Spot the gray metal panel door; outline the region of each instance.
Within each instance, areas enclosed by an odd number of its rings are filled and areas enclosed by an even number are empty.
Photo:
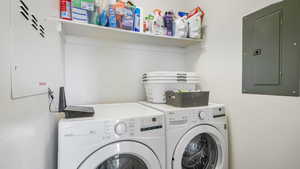
[[[264,16],[255,20],[254,25],[254,44],[253,55],[252,59],[254,60],[253,63],[254,81],[255,85],[280,85],[280,42],[279,44],[280,38],[280,28],[281,10],[279,10]]]

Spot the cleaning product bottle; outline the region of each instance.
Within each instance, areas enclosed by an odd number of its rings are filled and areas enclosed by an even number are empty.
[[[100,20],[101,10],[101,0],[95,0],[95,10],[93,12],[91,19],[91,24],[101,25],[100,24]]]
[[[166,11],[168,12],[165,12],[164,19],[164,25],[166,29],[166,35],[168,36],[172,36],[174,35],[173,30],[174,14],[174,13],[170,11]]]
[[[112,5],[109,5],[109,18],[108,16],[109,20],[108,18],[109,22],[109,27],[116,28],[117,27],[116,14],[115,10],[114,5],[110,4]]]
[[[104,0],[101,2],[101,8],[100,6],[101,10],[101,13],[99,18],[100,20],[100,25],[103,26],[108,26],[108,18],[106,6],[106,1]]]
[[[136,32],[140,32],[141,30],[140,24],[141,18],[140,20],[141,16],[141,12],[140,8],[135,8],[134,17],[134,31]]]
[[[155,9],[153,13],[154,13],[154,18],[152,26],[152,33],[156,35],[163,35],[165,31],[164,30],[165,27],[164,26],[163,18],[161,14],[161,10],[157,9]]]
[[[149,29],[149,20],[148,22],[149,19],[147,15],[144,19],[143,24],[143,32],[145,33],[149,33],[150,32]]]
[[[87,11],[88,15],[88,22],[89,24],[93,24],[94,15],[95,7],[95,0],[81,0],[81,9],[83,9]]]
[[[134,19],[133,8],[127,6],[127,7],[124,8],[124,15],[122,19],[122,28],[126,30],[131,30],[132,32],[134,25]]]
[[[116,16],[117,27],[120,28],[122,28],[122,19],[124,15],[124,13],[125,3],[122,1],[117,2],[114,6],[115,6]]]
[[[189,13],[188,18],[189,29],[188,33],[190,38],[194,38],[198,39],[202,37],[202,22],[205,14],[203,10],[202,11],[200,7],[198,7],[193,10],[193,11]]]
[[[144,20],[143,31],[146,33],[152,34],[153,32],[153,25],[154,21],[153,23],[154,19],[154,16],[150,14],[147,16],[146,16]]]
[[[106,9],[103,9],[100,16],[100,25],[103,26],[108,26],[108,19]]]
[[[178,17],[175,19],[174,24],[174,28],[173,26],[174,32],[174,36],[181,38],[187,38],[188,34],[188,26],[187,17],[188,13],[182,12],[178,12]]]
[[[71,17],[71,0],[60,0],[60,15],[61,19],[69,20],[73,19]]]

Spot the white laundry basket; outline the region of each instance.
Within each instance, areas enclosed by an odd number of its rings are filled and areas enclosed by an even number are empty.
[[[194,72],[178,72],[162,71],[159,71],[155,72],[150,72],[143,74],[142,80],[143,80],[144,85],[148,102],[161,104],[166,103],[165,92],[171,90],[195,91],[199,82],[200,78],[198,74]]]
[[[197,73],[191,72],[173,72],[163,71],[160,71],[156,72],[151,72],[143,74],[143,79],[156,78],[176,78],[180,77],[185,78],[183,77],[188,78],[199,78],[199,75]]]

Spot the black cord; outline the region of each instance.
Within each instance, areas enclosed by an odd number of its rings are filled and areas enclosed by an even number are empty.
[[[54,98],[54,93],[49,87],[48,89],[48,97],[50,101],[49,106],[49,111],[52,112],[51,108],[53,101],[55,97]]]
[[[51,108],[53,100],[52,98],[49,104],[49,111],[52,112]]]

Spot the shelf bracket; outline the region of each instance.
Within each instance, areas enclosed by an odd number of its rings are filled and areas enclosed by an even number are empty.
[[[62,33],[62,22],[58,22],[57,27],[57,31],[61,33]]]

